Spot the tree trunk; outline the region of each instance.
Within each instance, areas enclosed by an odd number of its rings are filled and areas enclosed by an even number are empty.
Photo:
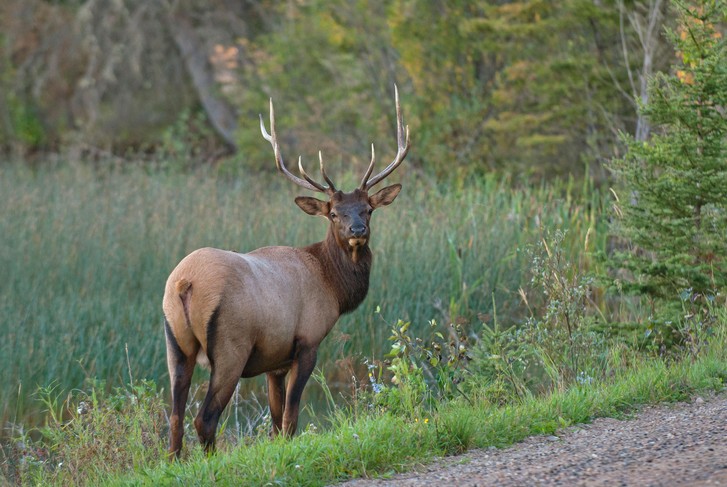
[[[170,13],[167,18],[167,26],[179,50],[198,96],[206,113],[214,128],[227,145],[231,152],[236,152],[238,148],[235,138],[235,133],[237,126],[237,118],[234,108],[224,98],[218,90],[214,78],[213,71],[203,44],[189,21],[179,14]]]

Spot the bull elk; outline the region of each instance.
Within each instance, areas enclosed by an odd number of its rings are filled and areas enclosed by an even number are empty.
[[[202,248],[186,256],[171,273],[166,283],[163,301],[168,368],[171,382],[172,408],[170,419],[170,455],[179,456],[182,446],[184,413],[195,362],[211,369],[208,392],[194,422],[199,439],[207,452],[214,450],[216,430],[220,416],[232,396],[239,379],[266,373],[268,402],[272,419],[272,437],[282,433],[290,437],[296,431],[302,392],[315,366],[318,347],[341,315],[357,308],[367,295],[372,258],[369,242],[372,210],[392,204],[402,188],[400,184],[390,185],[370,196],[368,191],[388,176],[402,163],[410,147],[408,126],[404,128],[397,90],[395,86],[398,151],[393,161],[384,170],[372,177],[375,155],[373,144],[371,161],[359,187],[348,193],[337,190],[327,175],[319,151],[320,169],[325,186],[306,174],[299,157],[298,166],[302,178],[291,173],[284,164],[276,136],[272,98],[270,102],[270,135],[260,115],[261,134],[272,146],[277,168],[286,178],[305,189],[326,194],[327,201],[305,196],[295,197],[295,202],[306,214],[325,217],[330,221],[325,240],[302,248],[279,246],[264,247],[245,254],[211,248]]]

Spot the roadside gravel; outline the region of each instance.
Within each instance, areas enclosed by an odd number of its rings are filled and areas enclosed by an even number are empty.
[[[346,487],[405,486],[527,486],[531,485],[576,486],[727,486],[727,394],[709,398],[697,397],[690,402],[643,408],[630,419],[620,420],[609,418],[596,419],[593,423],[568,428],[553,436],[532,437],[507,449],[475,450],[461,456],[445,458],[411,472],[397,475],[387,480],[356,480],[342,484]]]

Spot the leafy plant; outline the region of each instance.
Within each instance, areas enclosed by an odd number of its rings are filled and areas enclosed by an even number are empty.
[[[475,360],[471,370],[477,378],[478,391],[486,400],[499,404],[527,400],[534,393],[556,389],[562,391],[573,383],[588,384],[601,375],[608,358],[606,337],[593,326],[594,320],[589,311],[592,278],[582,275],[576,264],[568,258],[565,231],[557,230],[552,234],[548,231],[538,244],[527,248],[526,252],[530,258],[532,278],[532,292],[542,293],[543,300],[533,310],[525,289],[518,290],[531,315],[521,324],[503,327],[498,319],[493,296],[493,316],[484,316],[483,330],[474,352]]]
[[[681,346],[693,360],[698,357],[707,344],[707,340],[713,333],[718,324],[718,318],[715,307],[718,296],[711,295],[703,296],[689,289],[684,291],[680,296],[683,312],[681,318],[677,320],[677,328],[681,341]]]
[[[592,319],[587,312],[593,278],[582,275],[573,263],[566,258],[563,245],[566,233],[557,229],[552,235],[548,232],[539,245],[529,248],[528,252],[531,257],[532,283],[543,292],[545,299],[542,315],[537,316],[532,311],[523,329],[525,340],[529,342],[532,352],[556,388],[562,390],[575,380],[581,381],[590,380],[589,370],[594,366],[594,355],[603,350],[603,337],[591,329]]]
[[[477,377],[485,379],[484,381],[477,380],[479,392],[491,402],[495,404],[507,404],[515,399],[522,400],[531,395],[526,383],[525,373],[530,361],[529,351],[524,340],[522,331],[517,327],[502,328],[498,319],[493,296],[493,308],[495,312],[492,319],[492,325],[486,322],[483,325],[479,343],[475,350],[474,372]]]
[[[392,411],[405,414],[417,418],[425,408],[435,408],[438,402],[452,399],[459,396],[471,401],[459,386],[468,376],[468,365],[471,359],[469,339],[462,324],[449,324],[446,329],[447,336],[439,330],[439,326],[435,320],[430,321],[431,337],[427,342],[420,338],[412,335],[410,331],[411,322],[399,320],[392,328],[389,340],[393,342],[387,355],[386,368],[390,385],[385,384],[382,369],[375,375],[376,367],[369,365],[369,380],[376,399],[376,404]]]

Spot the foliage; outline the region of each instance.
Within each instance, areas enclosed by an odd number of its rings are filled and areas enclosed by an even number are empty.
[[[565,255],[563,245],[565,234],[557,230],[552,236],[548,235],[541,241],[541,245],[529,250],[532,260],[533,283],[546,295],[545,306],[541,316],[531,315],[523,329],[540,363],[557,389],[563,389],[576,380],[580,382],[593,380],[591,374],[598,356],[604,352],[603,337],[593,330],[591,317],[588,312],[591,301],[592,278],[581,273]]]
[[[557,230],[553,235],[546,233],[539,243],[528,248],[526,253],[530,256],[532,279],[531,295],[543,294],[546,300],[536,309],[531,308],[526,291],[522,288],[518,291],[531,313],[523,324],[503,328],[496,315],[492,317],[492,323],[484,323],[480,342],[475,351],[475,374],[488,380],[482,390],[497,403],[505,403],[515,400],[523,400],[535,393],[553,390],[564,390],[575,383],[585,384],[603,376],[612,365],[606,361],[607,349],[618,345],[609,342],[603,334],[595,330],[589,309],[593,305],[589,295],[593,280],[585,275],[567,258],[563,245],[565,233]]]
[[[614,364],[609,363],[609,349],[619,345],[609,342],[604,334],[595,330],[589,310],[592,279],[583,275],[567,258],[564,249],[565,233],[557,230],[552,236],[548,232],[538,244],[527,249],[531,264],[533,291],[543,293],[546,298],[537,311],[532,309],[525,323],[503,328],[499,321],[493,301],[493,315],[484,317],[481,334],[470,336],[463,323],[450,323],[442,334],[435,320],[430,322],[430,339],[426,341],[410,333],[411,323],[399,320],[391,331],[392,350],[387,354],[386,370],[392,375],[373,374],[375,367],[371,364],[369,376],[374,394],[374,405],[395,413],[416,417],[444,402],[460,397],[471,403],[470,395],[476,394],[495,404],[505,404],[526,399],[544,391],[565,390],[574,384],[587,384],[612,372]],[[529,307],[526,291],[521,288],[520,295]]]
[[[480,384],[475,385],[478,393],[494,404],[504,405],[516,400],[520,401],[530,396],[531,392],[526,376],[526,372],[531,359],[529,351],[514,327],[504,329],[500,326],[499,321],[495,318],[491,327],[487,322],[483,324],[480,342],[474,351],[473,374],[482,380]]]
[[[244,166],[256,169],[272,169],[270,147],[261,140],[257,119],[260,113],[267,115],[269,98],[273,99],[277,108],[276,117],[283,155],[292,160],[301,153],[304,162],[314,160],[314,154],[320,150],[326,161],[345,161],[345,167],[359,174],[363,173],[371,157],[371,142],[375,144],[380,161],[383,153],[393,155],[396,151],[393,84],[398,81],[406,123],[411,123],[411,99],[405,94],[405,77],[399,75],[390,39],[384,3],[352,2],[338,0],[331,2],[316,1],[290,4],[279,3],[269,6],[276,13],[266,31],[242,42],[243,68],[235,74],[240,78],[230,86],[231,96],[241,109],[240,144],[245,153]],[[412,152],[410,159],[418,157]]]
[[[718,316],[715,307],[719,304],[715,296],[705,297],[686,289],[680,296],[682,304],[682,313],[677,322],[677,331],[681,341],[680,345],[692,359],[698,357],[708,342],[709,337],[718,329]]]
[[[392,335],[388,338],[392,343],[390,352],[386,356],[386,370],[391,373],[388,379],[390,386],[385,384],[386,379],[380,369],[375,376],[376,367],[370,367],[369,378],[373,394],[373,405],[396,414],[416,418],[445,401],[450,401],[460,396],[470,401],[459,386],[468,378],[468,364],[471,359],[467,334],[461,324],[449,324],[446,331],[447,337],[441,332],[435,319],[429,322],[431,338],[427,343],[420,337],[412,336],[410,330],[411,323],[399,320],[391,330]]]
[[[414,151],[409,155],[409,164],[436,176],[451,175],[461,178],[495,171],[524,178],[584,173],[584,167],[601,179],[600,165],[618,146],[616,130],[634,131],[634,108],[622,87],[640,63],[639,30],[630,23],[619,22],[619,15],[638,15],[646,2],[571,0],[553,3],[540,0],[450,2],[421,0],[276,2],[239,3],[149,2],[134,0],[108,6],[97,0],[51,3],[40,0],[9,0],[3,5],[0,68],[4,96],[17,101],[12,111],[0,100],[0,126],[37,121],[47,148],[85,150],[98,147],[131,158],[168,148],[168,133],[189,110],[204,109],[209,131],[222,125],[206,101],[212,98],[238,113],[228,125],[239,153],[230,159],[244,170],[271,170],[269,148],[259,136],[257,114],[266,111],[268,97],[277,101],[283,153],[301,154],[309,161],[320,148],[327,160],[343,161],[359,171],[366,167],[372,140],[383,155],[394,153],[392,84],[399,84],[406,120],[411,126]],[[221,157],[220,145],[203,136],[192,151],[205,163]],[[21,146],[38,143],[21,125],[2,130]],[[205,60],[194,69],[180,45],[191,45]],[[654,56],[653,70],[665,69],[669,54]],[[10,119],[9,112],[31,114],[33,119]]]
[[[182,171],[189,170],[204,162],[204,157],[215,154],[216,142],[215,136],[209,127],[209,123],[203,111],[184,110],[176,122],[164,130],[156,155],[158,161],[162,168],[168,168]]]
[[[678,29],[668,34],[682,60],[670,74],[660,74],[651,79],[649,103],[641,108],[656,129],[651,141],[642,142],[624,135],[629,151],[623,158],[614,160],[611,165],[620,182],[613,232],[629,242],[629,247],[615,253],[612,259],[613,266],[622,269],[616,283],[626,291],[646,295],[658,304],[671,304],[672,317],[680,311],[680,294],[686,291],[701,300],[710,299],[727,286],[727,242],[724,237],[727,227],[727,120],[723,111],[727,101],[727,45],[722,35],[727,8],[723,2],[698,1],[693,4],[677,2],[680,15]]]
[[[118,388],[112,393],[106,393],[104,383],[91,384],[88,392],[76,391],[62,401],[54,387],[43,388],[39,392],[40,399],[45,405],[48,412],[46,425],[36,430],[41,440],[33,441],[28,433],[18,437],[12,447],[14,464],[9,466],[9,474],[23,484],[69,483],[75,485],[85,484],[112,466],[119,471],[128,470],[155,463],[164,455],[163,433],[167,430],[165,415],[166,402],[159,396],[154,382],[143,381],[123,389]]]
[[[482,13],[462,21],[462,30],[474,39],[481,56],[497,59],[499,65],[491,84],[491,106],[489,116],[481,124],[490,148],[489,161],[492,166],[534,175],[579,173],[584,165],[596,163],[613,144],[608,128],[627,113],[624,98],[618,95],[616,86],[607,74],[608,64],[617,64],[616,13],[611,5],[579,0],[544,2],[540,0],[523,0],[498,4],[482,3]]]

